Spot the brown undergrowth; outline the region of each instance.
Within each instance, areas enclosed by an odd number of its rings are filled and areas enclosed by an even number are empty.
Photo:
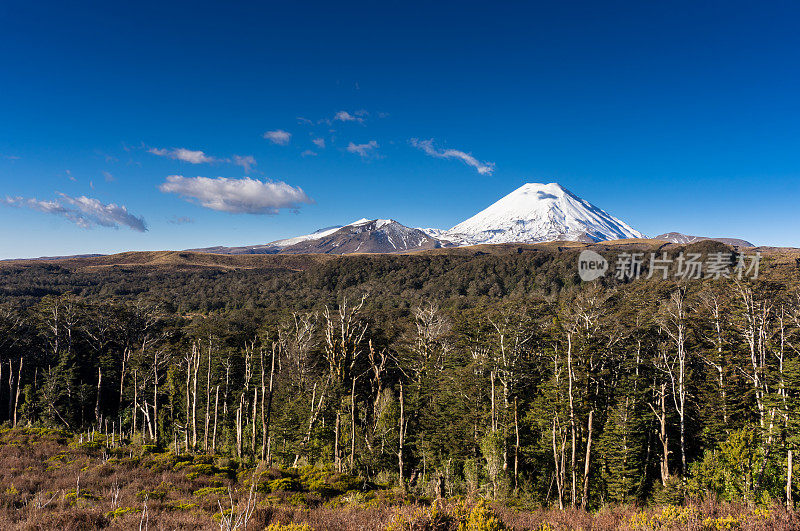
[[[800,529],[798,516],[777,506],[769,508],[718,504],[710,501],[649,508],[614,507],[597,511],[534,509],[523,510],[481,501],[458,499],[433,501],[404,498],[391,489],[322,467],[284,469],[253,466],[227,457],[198,454],[176,455],[149,445],[111,444],[101,436],[79,436],[56,430],[26,428],[0,430],[0,529],[56,529],[64,531],[94,529],[249,529],[292,530],[367,530],[498,531],[507,529],[558,530],[599,530],[626,529],[631,531],[686,529],[702,531],[730,529],[753,530],[779,530]]]

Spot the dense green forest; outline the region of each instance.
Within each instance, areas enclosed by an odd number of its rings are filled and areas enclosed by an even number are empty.
[[[304,269],[281,267],[224,270],[211,268],[163,269],[120,267],[84,271],[55,263],[10,264],[0,269],[0,393],[0,420],[10,426],[43,426],[136,440],[180,453],[217,453],[252,462],[263,460],[284,467],[329,463],[337,470],[423,496],[478,495],[545,506],[595,508],[614,503],[678,502],[688,495],[734,501],[792,503],[798,493],[796,448],[800,442],[800,297],[794,260],[767,259],[760,278],[707,278],[696,280],[606,280],[581,284],[575,269],[575,253],[521,251],[502,254],[382,256],[352,256],[317,262]]]

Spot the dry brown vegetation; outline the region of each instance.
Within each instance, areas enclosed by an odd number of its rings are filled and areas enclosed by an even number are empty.
[[[797,516],[776,506],[771,508],[703,502],[654,507],[644,510],[621,506],[595,512],[512,507],[464,499],[438,500],[410,499],[347,475],[312,467],[285,470],[254,466],[223,457],[198,454],[177,455],[151,446],[124,443],[91,433],[76,435],[61,431],[35,428],[19,428],[0,431],[0,526],[4,529],[266,529],[394,530],[611,529],[724,529],[800,529]]]
[[[202,268],[225,270],[250,269],[281,269],[302,271],[321,263],[343,258],[339,255],[317,254],[222,254],[193,251],[133,251],[110,255],[77,257],[63,257],[55,259],[28,259],[0,261],[0,267],[32,266],[38,264],[55,264],[68,269],[79,271],[91,271],[117,267],[144,267],[154,269],[188,270]],[[493,255],[500,256],[534,252],[577,253],[585,249],[590,249],[600,253],[624,251],[679,251],[687,246],[653,239],[626,239],[594,243],[568,241],[533,244],[503,244],[481,245],[453,248],[443,248],[405,253],[409,255],[441,255],[454,256]],[[790,248],[757,247],[746,249],[748,253],[760,252],[778,262],[794,265],[794,260],[800,256],[798,249]],[[708,245],[700,241],[699,248]]]

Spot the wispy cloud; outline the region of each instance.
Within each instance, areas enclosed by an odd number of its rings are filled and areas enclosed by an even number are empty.
[[[313,156],[317,156],[318,154],[315,152],[309,149],[302,152],[301,155],[303,157]]]
[[[233,155],[232,160],[233,164],[243,167],[245,172],[249,173],[252,167],[256,166],[257,162],[253,156],[247,156]]]
[[[181,217],[172,216],[172,217],[168,219],[168,223],[176,225],[192,224],[196,221],[190,217],[181,216]]]
[[[298,209],[302,203],[310,204],[314,201],[301,189],[280,181],[262,181],[246,177],[241,179],[196,177],[190,178],[179,175],[167,176],[165,182],[158,187],[161,191],[167,193],[175,193],[188,200],[196,202],[207,208],[232,213],[265,214],[277,214],[280,209]]]
[[[375,151],[379,146],[376,140],[372,140],[367,143],[363,144],[357,144],[350,142],[346,148],[348,152],[360,155],[363,159],[375,153]]]
[[[263,134],[263,137],[268,140],[275,144],[284,146],[289,144],[292,135],[284,130],[280,130],[268,131]]]
[[[147,232],[147,225],[143,218],[129,213],[126,207],[112,203],[105,204],[97,199],[84,196],[74,197],[59,193],[59,199],[50,201],[33,198],[11,197],[0,199],[0,203],[10,206],[30,209],[63,217],[83,228],[90,228],[98,226],[118,228],[124,226],[139,232]]]
[[[326,144],[325,139],[323,138],[314,138],[312,141],[317,147],[321,149],[325,148]]]
[[[151,148],[146,151],[152,154],[186,162],[194,164],[209,163],[215,162],[217,159],[207,155],[202,151],[198,150],[191,150],[184,148],[174,148],[170,149],[158,148]]]
[[[476,169],[480,175],[490,175],[493,173],[495,164],[492,162],[481,162],[470,154],[463,151],[452,149],[436,149],[433,144],[433,140],[420,140],[413,137],[410,141],[411,145],[420,149],[430,156],[437,158],[450,159],[457,159]]]
[[[113,182],[115,179],[113,175],[109,172],[107,171],[103,171],[102,173],[106,182]]]

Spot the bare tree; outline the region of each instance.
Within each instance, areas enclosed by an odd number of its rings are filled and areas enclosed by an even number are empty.
[[[658,319],[658,323],[662,331],[670,337],[674,345],[674,350],[665,348],[661,349],[664,368],[671,382],[673,401],[679,417],[680,431],[681,473],[685,477],[687,468],[685,434],[686,430],[687,376],[687,352],[686,348],[687,334],[687,304],[686,299],[687,289],[685,285],[679,287],[671,293],[669,301],[662,306],[662,312]]]
[[[333,311],[326,306],[323,313],[324,323],[323,331],[324,335],[324,355],[329,367],[328,377],[337,396],[338,405],[336,410],[334,452],[334,461],[337,471],[342,471],[342,460],[340,448],[341,420],[347,388],[352,387],[355,376],[354,370],[357,362],[364,351],[364,340],[368,326],[361,316],[361,311],[366,299],[365,295],[357,305],[350,305],[345,297],[340,304],[337,311]],[[351,422],[355,424],[355,411],[353,411]]]

